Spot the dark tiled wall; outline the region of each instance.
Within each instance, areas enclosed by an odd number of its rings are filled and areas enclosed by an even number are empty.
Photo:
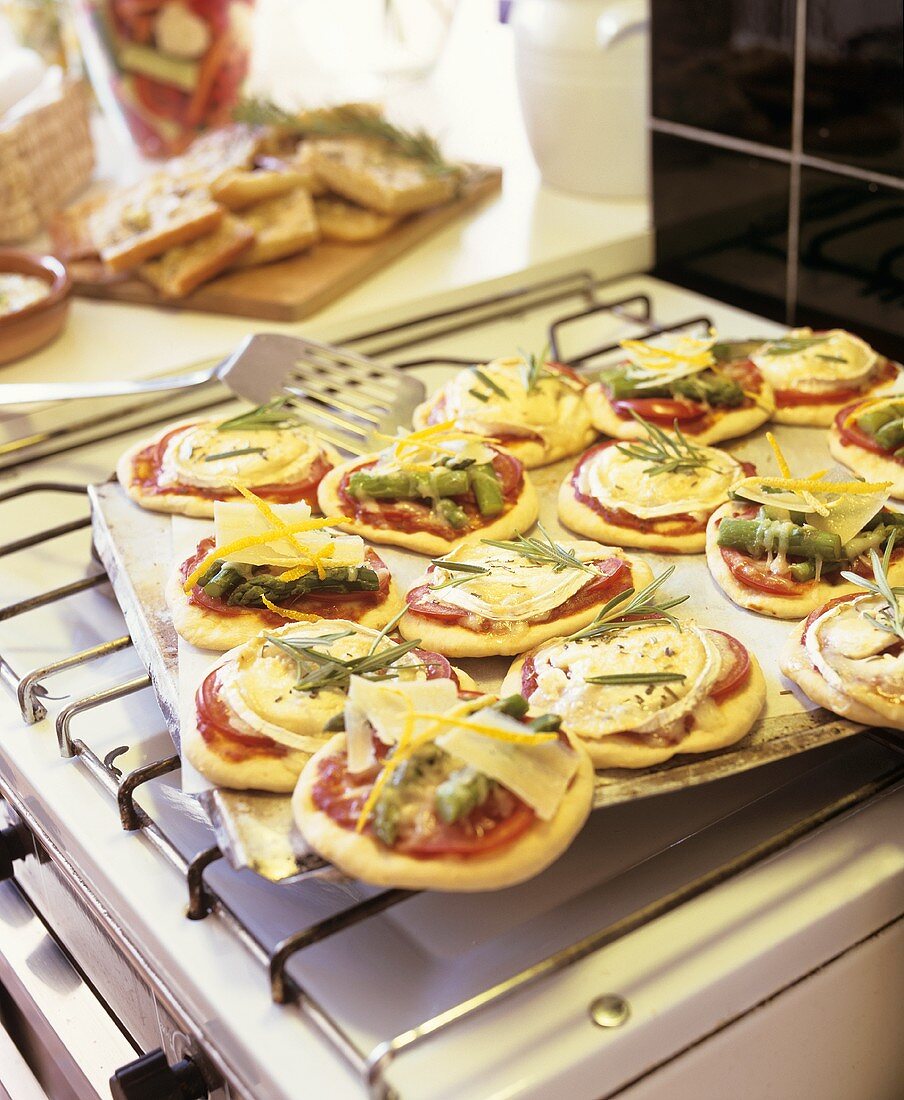
[[[652,0],[654,218],[657,230],[657,274],[792,324],[846,324],[874,341],[886,354],[904,354],[904,8],[900,0]]]

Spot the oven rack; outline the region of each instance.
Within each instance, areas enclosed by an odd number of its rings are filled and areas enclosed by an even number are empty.
[[[127,745],[99,757],[84,739],[73,736],[71,725],[77,717],[151,687],[150,676],[140,675],[80,697],[60,709],[54,720],[60,756],[76,759],[116,803],[123,830],[140,833],[186,881],[186,919],[201,920],[215,914],[267,971],[273,1001],[297,1007],[355,1070],[373,1097],[393,1095],[384,1075],[396,1057],[484,1009],[549,978],[772,857],[832,821],[876,799],[904,779],[904,761],[796,821],[706,873],[368,1050],[356,1044],[337,1021],[287,972],[289,961],[305,950],[403,902],[417,892],[389,888],[296,931],[273,946],[256,936],[222,895],[205,882],[205,871],[224,856],[216,844],[186,854],[135,800],[139,788],[180,768],[178,754],[153,760],[123,775],[115,763]],[[561,357],[561,332],[568,324],[606,310],[647,327],[646,334],[709,325],[709,317],[697,316],[667,327],[655,324],[650,296],[643,294],[602,302],[597,294],[603,285],[585,271],[467,303],[460,307],[426,314],[398,325],[352,335],[344,343],[368,343],[368,353],[382,357],[495,318],[514,316],[531,308],[580,295],[587,307],[561,315],[548,328],[552,355],[576,367],[614,350],[617,345],[600,346],[568,358]],[[46,717],[47,680],[133,645],[127,634],[18,675],[0,653],[0,680],[18,701],[23,721],[30,725]],[[57,843],[14,790],[2,790],[2,795],[54,859],[80,881],[83,893],[130,956],[137,959],[165,1002],[178,1010],[178,998],[141,955],[141,951],[90,890]],[[100,567],[88,575],[0,609],[0,623],[99,586],[108,579]],[[89,526],[90,515],[0,546],[0,558]],[[86,486],[39,479],[0,494],[0,504],[33,493],[86,494]],[[616,993],[596,1000],[589,1011],[600,1012],[600,1026],[619,1026],[628,1018],[629,1006]],[[64,430],[57,440],[51,432],[42,437],[40,458],[78,448],[101,438],[79,441]],[[875,730],[867,734],[895,754],[904,755],[904,739],[890,731]],[[400,369],[439,363],[469,365],[469,361],[432,357],[396,362]],[[114,423],[103,439],[170,417],[148,408],[149,419],[124,429]],[[677,840],[682,843],[725,822],[724,816]],[[29,460],[20,450],[16,464]]]

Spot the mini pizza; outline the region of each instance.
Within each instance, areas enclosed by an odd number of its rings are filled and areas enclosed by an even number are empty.
[[[292,790],[305,762],[329,741],[337,715],[341,719],[350,675],[381,678],[389,675],[399,680],[448,679],[468,690],[473,685],[469,678],[453,669],[443,657],[419,649],[413,640],[399,645],[381,633],[348,620],[320,620],[310,623],[292,623],[257,637],[221,655],[199,685],[194,702],[195,730],[183,734],[183,752],[193,766],[214,785],[286,793]]]
[[[651,424],[646,424],[647,439],[625,442],[606,441],[589,450],[561,485],[558,500],[559,519],[564,525],[586,536],[623,547],[636,547],[670,553],[696,553],[704,551],[706,524],[713,511],[726,500],[733,484],[754,472],[754,467],[716,448],[691,443],[679,429],[673,437]]]
[[[188,420],[168,426],[151,440],[143,440],[124,453],[117,466],[117,477],[130,498],[148,510],[212,519],[214,501],[239,498],[239,487],[250,488],[260,497],[271,502],[288,503],[303,501],[316,507],[318,485],[325,474],[342,460],[338,453],[295,416],[288,403],[280,399],[226,421]]]
[[[468,657],[518,654],[554,636],[566,634],[587,624],[612,597],[629,588],[644,587],[653,577],[646,563],[626,558],[623,552],[591,542],[555,542],[541,526],[539,536],[506,541],[493,541],[467,544],[432,562],[424,577],[418,580],[406,596],[407,609],[398,626],[403,638],[421,638],[425,645],[447,656]]]
[[[341,535],[329,527],[329,519],[312,519],[309,504],[269,505],[244,490],[250,501],[214,503],[214,536],[201,539],[194,554],[173,569],[165,591],[176,631],[187,641],[202,648],[226,650],[289,621],[343,618],[367,627],[382,628],[399,613],[402,605],[385,562],[356,535]]]
[[[890,396],[869,399],[846,406],[837,413],[829,433],[829,448],[833,456],[846,467],[868,480],[890,482],[890,497],[904,501],[904,395]]]
[[[874,581],[852,578],[862,591],[833,599],[813,611],[806,620],[793,630],[780,661],[781,671],[800,687],[811,700],[841,716],[860,723],[904,730],[904,588],[892,587],[888,571],[895,541],[890,539],[882,559],[874,550],[871,555]]]
[[[706,553],[711,574],[718,585],[740,607],[776,618],[801,618],[830,598],[856,590],[847,573],[851,572],[870,576],[870,550],[884,545],[892,534],[904,531],[904,514],[885,509],[889,484],[845,480],[849,476],[840,467],[803,480],[793,478],[772,436],[782,477],[750,477],[734,486],[731,500],[713,513],[707,526]],[[896,583],[904,579],[904,547],[896,550],[889,567]]]
[[[304,768],[292,798],[295,821],[304,839],[322,856],[347,875],[372,884],[402,888],[465,892],[500,889],[524,881],[548,867],[569,845],[589,815],[593,790],[593,772],[588,756],[557,731],[558,722],[553,715],[533,724],[521,718],[526,708],[520,696],[497,704],[493,695],[461,700],[452,681],[383,684],[353,679],[345,712],[345,732],[335,736]]]
[[[521,691],[534,713],[553,711],[561,717],[563,730],[585,746],[596,768],[642,768],[661,763],[677,754],[708,752],[734,744],[748,733],[765,703],[765,681],[756,660],[737,639],[723,632],[672,619],[650,600],[650,592],[668,575],[667,571],[644,592],[610,610],[590,626],[566,638],[553,639],[516,661],[502,683],[501,693]]]
[[[328,472],[319,486],[318,499],[324,513],[343,518],[336,526],[375,542],[399,546],[419,553],[441,555],[466,542],[488,537],[506,538],[532,526],[538,515],[537,496],[519,460],[503,449],[472,434],[458,431],[450,421],[395,439],[385,450],[340,465]]]
[[[499,359],[461,371],[415,411],[413,419],[415,428],[422,428],[452,419],[459,429],[486,437],[503,446],[528,468],[539,467],[579,452],[591,443],[596,436],[583,395],[588,383],[567,367],[534,356]]]
[[[647,342],[632,340],[621,341],[629,360],[603,370],[598,380],[587,388],[586,398],[594,427],[617,440],[644,438],[645,430],[638,418],[668,430],[677,424],[685,436],[697,443],[710,444],[748,434],[771,418],[775,405],[771,387],[748,356],[748,349],[758,344],[717,343],[714,337],[703,339],[665,334]]]
[[[774,391],[776,408],[773,419],[778,423],[829,426],[841,408],[854,402],[892,389],[899,375],[900,367],[879,354],[861,339],[840,329],[814,333],[810,328],[791,330],[786,336],[762,345],[751,356],[752,361]]]

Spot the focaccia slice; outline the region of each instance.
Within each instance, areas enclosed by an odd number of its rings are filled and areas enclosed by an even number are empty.
[[[227,215],[213,232],[192,242],[170,249],[157,259],[150,261],[139,268],[139,275],[157,289],[163,297],[173,299],[183,298],[200,285],[223,271],[254,244],[255,233],[235,217]]]

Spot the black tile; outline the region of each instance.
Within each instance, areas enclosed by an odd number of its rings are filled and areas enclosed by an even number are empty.
[[[904,355],[904,192],[816,170],[804,168],[801,179],[800,261],[796,323],[818,326],[843,324],[861,334],[885,354],[898,359]]]
[[[807,54],[805,83],[804,148],[807,153],[904,177],[904,6],[900,0],[809,0],[807,11]]]
[[[790,166],[662,134],[653,134],[653,213],[656,230],[656,273],[669,280],[774,318],[784,319]]]
[[[733,3],[709,0],[652,0],[652,100],[655,117],[785,148],[790,146],[792,91],[792,66],[795,3],[791,0],[743,0]]]

